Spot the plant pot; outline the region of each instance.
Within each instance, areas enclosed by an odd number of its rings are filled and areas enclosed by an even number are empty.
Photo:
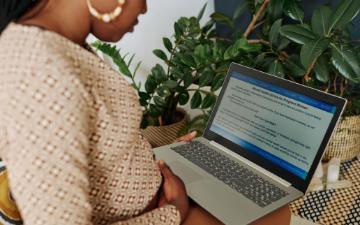
[[[355,116],[344,117],[338,125],[333,135],[327,148],[324,156],[322,161],[327,161],[334,157],[340,158],[342,162],[343,161],[351,160],[360,153],[360,115]]]
[[[161,126],[149,126],[146,128],[141,130],[142,135],[145,137],[154,148],[157,147],[170,144],[174,142],[178,136],[179,132],[187,125],[188,121],[188,116],[185,110],[178,108],[177,111],[184,116],[183,117],[180,121],[169,125]]]

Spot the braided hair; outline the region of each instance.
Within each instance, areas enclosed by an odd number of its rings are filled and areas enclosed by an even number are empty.
[[[11,21],[19,19],[28,10],[33,6],[34,6],[37,1],[38,0],[0,0],[0,33],[4,30]]]

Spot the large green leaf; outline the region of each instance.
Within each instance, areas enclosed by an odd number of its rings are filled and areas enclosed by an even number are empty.
[[[177,87],[178,85],[178,83],[176,81],[172,80],[169,80],[165,81],[163,85],[169,89],[173,89]]]
[[[187,53],[185,54],[179,54],[179,56],[182,62],[186,65],[190,67],[196,66],[195,60],[194,59],[192,55]]]
[[[331,43],[332,53],[331,62],[344,77],[354,82],[360,82],[360,62],[355,52],[350,49],[349,46],[345,45]]]
[[[110,44],[101,42],[102,41],[96,41],[91,45],[102,52],[112,58],[113,61],[118,68],[121,73],[128,77],[132,77],[132,75],[129,69],[129,66],[124,60],[125,57],[122,57],[120,53],[120,50],[116,49],[116,46],[111,46]]]
[[[291,42],[290,40],[286,38],[281,36],[280,39],[277,49],[281,51],[282,50],[286,48]]]
[[[207,68],[205,68],[201,75],[199,79],[199,86],[202,87],[209,85],[209,84],[213,79],[214,73],[211,69]]]
[[[156,89],[156,93],[161,97],[167,97],[171,94],[170,90],[166,87],[165,86],[161,86]]]
[[[302,77],[304,76],[306,72],[304,68],[303,67],[300,62],[299,57],[298,55],[291,55],[284,65],[287,70],[291,72],[288,74],[292,77]]]
[[[271,20],[275,20],[281,17],[283,10],[284,2],[288,0],[271,0],[268,7],[268,11],[270,15],[271,19]]]
[[[190,86],[193,82],[193,78],[191,74],[192,73],[185,73],[184,76],[183,80],[184,82],[184,87],[186,88]]]
[[[146,92],[151,94],[152,93],[153,93],[157,86],[157,81],[156,83],[155,77],[154,79],[151,75],[149,76],[148,76],[146,81],[145,84],[145,88]]]
[[[212,82],[211,89],[211,91],[215,91],[222,87],[223,82],[225,77],[223,74],[218,74],[220,75],[216,75]]]
[[[274,76],[284,77],[285,74],[284,71],[282,63],[278,60],[276,60],[271,64],[270,65],[268,72],[271,74],[276,75]]]
[[[171,52],[173,47],[171,42],[169,38],[164,37],[163,39],[163,43],[166,48],[169,52]]]
[[[212,54],[210,46],[206,44],[203,45],[199,44],[201,45],[197,45],[194,50],[194,56],[195,60],[199,62],[199,64],[202,64],[206,62],[206,61],[211,59],[211,54]]]
[[[260,50],[261,50],[261,45],[257,44],[249,44],[247,39],[243,38],[241,38],[237,40],[234,45],[235,49],[239,50],[237,51],[242,50],[248,52],[256,52]]]
[[[179,103],[180,105],[184,105],[188,102],[190,97],[189,98],[189,93],[187,92],[183,92],[179,94]]]
[[[316,61],[319,56],[329,47],[329,40],[322,38],[316,40],[308,42],[304,45],[302,46],[300,54],[300,58],[301,62],[305,68],[307,68]]]
[[[165,61],[167,61],[167,57],[165,53],[161,50],[160,49],[157,49],[153,50],[153,52],[156,56]]]
[[[239,19],[242,14],[248,9],[249,3],[248,1],[244,1],[243,3],[238,6],[234,13],[233,18],[235,20]]]
[[[183,34],[183,31],[180,26],[178,22],[175,22],[174,25],[175,37],[178,38]]]
[[[359,13],[360,7],[360,1],[358,0],[342,0],[340,4],[336,7],[335,11],[332,13],[329,24],[329,31],[330,33],[333,28],[338,28],[342,27],[352,21],[355,16]]]
[[[197,17],[197,19],[199,22],[202,18],[204,14],[205,10],[207,6],[207,3],[205,3],[205,4],[199,13]]]
[[[329,69],[329,65],[328,61],[325,56],[320,56],[317,61],[314,68],[315,73],[316,77],[317,80],[323,83],[327,83],[329,80],[330,73]]]
[[[292,0],[286,0],[284,4],[284,13],[288,16],[294,20],[296,20],[302,23],[303,23],[304,16],[304,12],[299,6],[297,2],[298,1]]]
[[[176,78],[179,79],[183,79],[184,75],[184,73],[179,69],[175,67],[172,67],[171,70],[171,75]]]
[[[282,19],[278,19],[278,20],[274,22],[274,23],[271,27],[269,34],[269,40],[272,45],[277,46],[279,45],[280,39],[280,35],[279,31],[281,27],[282,21]]]
[[[227,48],[223,56],[225,60],[230,60],[228,59],[234,58],[238,56],[241,50],[243,51],[250,52],[256,52],[260,50],[261,50],[261,45],[257,44],[249,44],[247,40],[244,38],[240,38],[232,45]]]
[[[210,107],[214,105],[216,101],[216,96],[212,94],[207,94],[204,99],[202,103],[201,108],[205,109]]]
[[[199,91],[196,91],[193,96],[191,100],[191,104],[190,105],[192,109],[198,108],[201,104],[202,100],[202,97]]]
[[[211,27],[212,29],[215,23],[213,20],[211,20],[207,22],[202,28],[202,33],[204,34],[208,33],[211,29]]]
[[[332,14],[331,8],[327,6],[320,6],[319,8],[314,11],[311,21],[312,31],[317,34],[321,36],[327,36],[329,31],[329,23],[331,16],[331,12]]]
[[[166,80],[167,79],[166,77],[166,73],[162,66],[160,64],[156,64],[156,66],[154,66],[151,70],[152,73],[154,78],[155,78],[158,83],[159,83]]]
[[[315,34],[310,31],[302,26],[300,25],[286,25],[282,27],[281,26],[280,32],[282,35],[295,42],[299,44],[304,44],[316,38]]]
[[[231,17],[228,16],[222,13],[216,12],[212,14],[211,17],[213,20],[219,23],[224,24],[232,28],[234,28],[234,23]]]

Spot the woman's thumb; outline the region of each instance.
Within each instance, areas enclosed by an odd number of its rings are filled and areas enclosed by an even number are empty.
[[[165,179],[166,178],[171,178],[169,177],[173,176],[173,174],[171,170],[166,164],[163,160],[160,160],[158,164],[159,164],[159,167],[161,172]]]

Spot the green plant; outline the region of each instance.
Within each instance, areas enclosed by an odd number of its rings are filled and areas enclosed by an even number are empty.
[[[298,0],[273,0],[269,1],[265,0],[258,0],[251,4],[247,3],[256,15],[253,20],[259,25],[256,31],[257,39],[248,41],[254,43],[261,43],[263,46],[262,51],[257,57],[256,62],[254,67],[278,76],[287,78],[295,81],[348,99],[348,103],[345,115],[360,115],[360,99],[358,82],[360,84],[360,58],[358,42],[350,40],[349,28],[354,17],[359,13],[360,7],[360,1],[356,0],[343,0],[333,9],[325,5],[321,6],[314,11],[309,21],[304,20],[304,11],[300,8]],[[286,25],[284,21],[289,21]]]
[[[209,115],[216,101],[216,93],[221,87],[228,68],[230,63],[234,61],[251,66],[253,57],[262,49],[260,44],[249,43],[246,39],[240,36],[230,41],[221,39],[215,37],[214,20],[210,20],[206,25],[200,27],[200,21],[202,17],[206,6],[204,6],[197,17],[181,17],[174,25],[174,35],[171,39],[164,37],[163,42],[166,52],[160,49],[156,49],[152,52],[163,61],[163,65],[157,64],[151,69],[151,73],[147,77],[143,90],[140,84],[135,83],[136,70],[132,73],[129,68],[133,58],[132,56],[126,64],[126,56],[121,56],[120,52],[115,47],[105,43],[96,42],[93,46],[112,58],[122,74],[132,79],[134,88],[137,90],[140,97],[140,103],[144,107],[143,116],[141,127],[145,128],[150,125],[156,126],[163,125],[167,125],[176,122],[179,117],[176,110],[179,105],[186,105],[190,100],[190,105],[192,109],[199,109],[202,113],[191,120],[185,132],[196,130],[201,133],[206,124]]]
[[[245,0],[231,17],[217,12],[213,14],[205,26],[201,27],[199,22],[203,15],[205,7],[201,10],[198,17],[180,18],[174,25],[174,33],[173,40],[165,37],[163,41],[167,53],[157,48],[153,53],[163,61],[166,67],[159,64],[153,67],[142,90],[140,84],[133,83],[134,88],[139,92],[140,102],[144,109],[142,128],[151,125],[165,125],[176,121],[176,107],[186,104],[189,100],[192,109],[200,109],[202,113],[194,118],[184,132],[195,130],[201,133],[206,125],[210,113],[216,101],[216,92],[221,86],[230,63],[235,62],[304,84],[349,99],[345,115],[360,115],[360,92],[359,88],[360,78],[360,46],[354,41],[350,40],[348,28],[360,9],[360,0],[344,0],[334,9],[324,5],[314,11],[310,21],[306,21],[298,0]],[[130,72],[129,66],[133,60],[132,56],[127,64],[124,58],[116,48],[104,43],[98,43],[94,46],[111,57],[124,75],[130,77],[134,82],[135,73]],[[251,11],[253,18],[245,30],[238,29],[235,25],[238,18],[247,10]],[[228,38],[216,37],[215,23],[226,25],[232,29],[232,36]],[[256,37],[249,38],[251,34]]]

